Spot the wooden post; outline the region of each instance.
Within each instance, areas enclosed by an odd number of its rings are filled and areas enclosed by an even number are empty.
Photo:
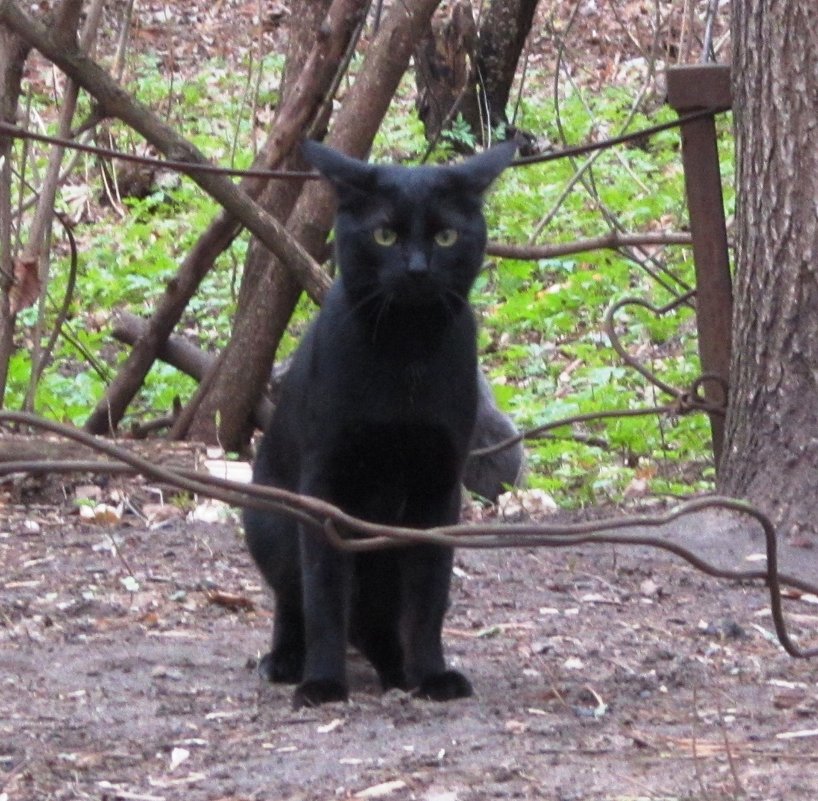
[[[699,354],[703,373],[716,375],[725,383],[706,381],[703,388],[705,398],[716,404],[724,404],[726,400],[724,389],[729,379],[732,320],[732,282],[729,263],[726,229],[714,117],[709,116],[681,126],[682,154],[696,277],[696,302]],[[667,71],[668,104],[680,115],[705,108],[723,109],[731,107],[730,71],[728,66],[712,64],[674,67]],[[710,413],[711,430],[715,463],[718,471],[724,436],[724,416]]]

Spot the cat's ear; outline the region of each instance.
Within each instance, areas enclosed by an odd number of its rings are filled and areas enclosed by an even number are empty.
[[[453,166],[448,168],[451,175],[460,183],[473,192],[481,194],[487,190],[490,185],[511,162],[517,150],[517,142],[512,139],[492,147]]]
[[[366,191],[372,188],[374,180],[374,168],[370,165],[357,159],[347,156],[332,148],[311,140],[305,140],[300,147],[306,161],[317,170],[335,186],[336,190],[341,190],[345,187]]]

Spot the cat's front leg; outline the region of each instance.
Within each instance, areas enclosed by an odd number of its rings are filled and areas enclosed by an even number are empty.
[[[275,624],[271,650],[261,658],[258,667],[259,674],[270,682],[298,683],[302,679],[304,656],[304,636],[298,527],[295,521],[284,516],[247,508],[243,514],[248,547],[262,574],[275,593]]]
[[[345,661],[353,564],[351,555],[339,551],[329,543],[321,531],[301,526],[301,553],[305,646],[304,670],[301,684],[296,689],[293,701],[294,707],[315,706],[329,702],[346,700],[348,696]]]
[[[405,669],[409,685],[418,697],[441,701],[471,696],[473,691],[469,680],[457,671],[446,668],[442,643],[442,629],[444,616],[448,605],[448,596],[453,557],[453,549],[430,545],[417,545],[407,548],[402,555],[402,588],[403,609],[401,631],[406,654]]]

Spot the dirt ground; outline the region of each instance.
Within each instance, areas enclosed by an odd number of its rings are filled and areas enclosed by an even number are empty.
[[[446,704],[418,701],[397,691],[382,694],[370,666],[351,653],[351,702],[292,712],[290,687],[265,685],[253,670],[270,637],[272,600],[260,584],[236,522],[206,523],[175,514],[151,525],[134,513],[107,523],[105,514],[84,520],[77,514],[70,486],[64,502],[1,506],[0,518],[0,800],[58,799],[223,801],[372,798],[433,801],[536,798],[570,801],[657,799],[813,799],[818,797],[818,675],[815,662],[794,660],[774,641],[766,589],[761,585],[715,581],[662,551],[609,545],[459,553],[445,638],[450,661],[471,676],[475,697]],[[761,540],[729,517],[710,514],[690,519],[667,533],[705,557],[746,569]],[[818,611],[806,596],[788,602],[788,624],[806,641],[818,639]],[[816,580],[818,567],[815,549],[785,547],[786,569]],[[157,522],[163,515],[142,506]]]
[[[269,644],[272,602],[245,550],[240,527],[233,519],[214,524],[137,507],[144,515],[79,517],[69,485],[65,494],[44,502],[0,500],[0,801],[91,799],[98,801],[210,801],[370,799],[437,801],[532,798],[554,801],[599,801],[748,799],[818,799],[818,662],[789,658],[773,637],[768,597],[763,585],[713,580],[662,551],[600,545],[459,553],[445,638],[450,661],[470,677],[477,693],[471,699],[444,704],[417,701],[399,692],[380,693],[373,670],[351,653],[351,702],[292,712],[291,688],[263,684],[254,665]],[[135,34],[138,46],[194,63],[203,43],[238,53],[237,38],[256,4],[224,1],[209,5],[147,3],[157,18]],[[727,516],[701,515],[667,532],[708,558],[745,569],[761,548],[759,536]],[[627,42],[616,19],[589,11],[577,17],[593,56],[608,64],[612,44]],[[808,595],[787,601],[788,623],[804,644],[818,641],[818,609]],[[818,583],[818,549],[785,546],[785,569]],[[198,9],[189,16],[167,20],[168,9]]]

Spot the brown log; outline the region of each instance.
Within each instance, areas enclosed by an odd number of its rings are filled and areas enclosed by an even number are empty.
[[[63,438],[41,433],[30,435],[0,433],[0,465],[11,462],[56,461],[68,461],[85,460],[109,463],[118,461],[93,449]],[[130,451],[157,464],[173,468],[192,469],[200,469],[206,457],[206,448],[200,443],[169,443],[163,439],[156,440],[128,440],[126,447]],[[48,464],[44,464],[42,471],[27,470],[31,473],[49,473],[51,469]],[[124,471],[128,471],[128,466],[123,466]]]
[[[180,335],[171,335],[161,346],[156,354],[158,358],[200,382],[215,361],[215,356],[197,347]],[[113,321],[112,336],[118,341],[133,346],[144,336],[150,324],[148,320],[126,311],[118,311]]]

